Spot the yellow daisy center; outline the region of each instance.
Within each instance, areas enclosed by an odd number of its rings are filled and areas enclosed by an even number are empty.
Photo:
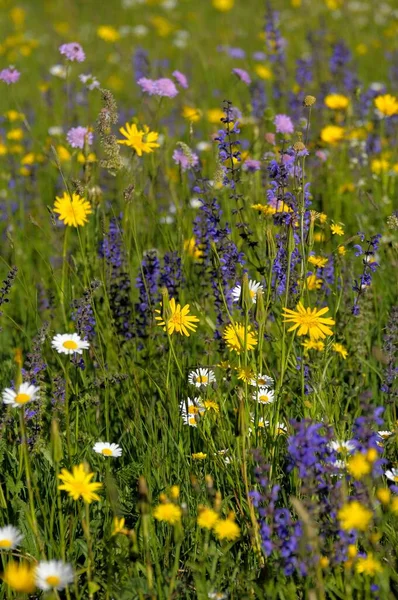
[[[250,296],[252,299],[256,296],[256,292],[253,290],[249,290]]]
[[[196,424],[196,422],[195,417],[190,417],[188,421],[189,421],[189,424],[194,425],[192,424]]]
[[[197,377],[197,382],[200,383],[207,383],[209,378],[205,375],[202,375]]]
[[[106,456],[111,456],[113,452],[112,451],[112,450],[108,448],[104,448],[102,451],[102,454]]]
[[[63,347],[69,350],[75,350],[78,348],[78,344],[74,341],[72,340],[68,340],[64,342],[63,343]]]
[[[8,539],[1,539],[0,542],[0,548],[2,548],[7,549],[12,547],[12,540]]]
[[[259,396],[259,402],[264,403],[268,403],[270,400],[269,396],[267,395],[263,395]]]
[[[61,582],[60,577],[56,575],[51,575],[47,577],[46,578],[45,580],[47,584],[53,587],[58,586]]]
[[[199,408],[195,406],[189,406],[188,409],[188,414],[198,414],[199,412]]]
[[[24,393],[18,393],[15,398],[15,402],[19,404],[24,404],[28,402],[31,398],[32,397],[28,394]]]
[[[260,377],[257,381],[257,384],[260,386],[265,386],[267,382],[266,381],[265,379],[261,378]]]

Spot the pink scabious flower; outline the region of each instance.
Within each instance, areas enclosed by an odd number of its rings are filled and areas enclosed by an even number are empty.
[[[294,127],[290,117],[284,114],[279,114],[275,116],[274,123],[276,127],[276,131],[279,133],[286,134],[292,134],[294,131]]]
[[[275,134],[271,132],[267,132],[264,137],[267,142],[272,145],[275,145]]]
[[[66,57],[69,61],[73,61],[82,62],[85,60],[85,54],[82,47],[79,43],[75,42],[64,44],[59,47],[60,53]]]
[[[183,73],[177,70],[175,70],[172,74],[172,75],[180,86],[181,87],[185,89],[188,89],[189,86],[187,78]]]
[[[231,70],[241,81],[247,85],[250,85],[251,83],[251,79],[249,75],[245,70],[239,68],[235,68]]]
[[[199,163],[199,159],[197,155],[191,151],[185,153],[182,148],[178,148],[174,150],[173,157],[174,161],[181,167],[182,171],[185,171],[191,168],[196,167]]]
[[[246,159],[243,165],[243,170],[250,172],[254,172],[260,170],[261,166],[261,161],[253,159]]]
[[[10,66],[7,68],[3,69],[0,73],[0,80],[4,82],[9,85],[15,83],[19,80],[20,76],[20,72],[13,67],[14,66]]]
[[[93,134],[88,127],[77,126],[79,127],[71,128],[67,133],[67,140],[70,145],[74,148],[78,148],[83,149],[86,141],[87,140],[88,145],[91,145],[93,141]]]
[[[147,78],[140,78],[137,82],[143,91],[150,95],[154,95],[164,97],[174,98],[178,93],[178,91],[174,83],[171,79],[165,78],[161,78],[156,80],[152,80]]]

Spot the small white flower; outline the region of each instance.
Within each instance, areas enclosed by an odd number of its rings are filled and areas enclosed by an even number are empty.
[[[196,209],[201,207],[202,205],[202,203],[200,199],[196,197],[194,197],[190,199],[190,204],[191,208],[192,208]]]
[[[189,373],[188,380],[189,383],[197,387],[206,386],[214,382],[215,382],[215,378],[214,373],[212,370],[204,368],[199,368]]]
[[[385,474],[387,478],[388,479],[396,483],[398,483],[398,468],[394,468],[386,471]]]
[[[333,441],[329,443],[329,447],[339,453],[350,453],[356,450],[356,446],[354,442],[350,440],[346,441]]]
[[[196,144],[196,148],[199,152],[211,150],[211,146],[210,142],[205,141],[201,141]]]
[[[48,129],[48,134],[52,136],[59,136],[63,135],[64,131],[63,132],[63,127],[59,126],[53,126]]]
[[[19,530],[11,525],[7,525],[7,526],[0,528],[0,550],[9,550],[14,548],[19,545],[23,537]]]
[[[276,433],[277,435],[284,434],[287,432],[287,428],[285,424],[281,422],[278,422],[276,429]],[[262,417],[261,416],[258,420],[258,425],[257,423],[258,428],[269,428],[270,426],[270,421],[266,420]],[[251,412],[251,420],[254,425],[255,423],[255,414]]]
[[[148,33],[149,30],[148,29],[145,25],[137,25],[133,27],[132,28],[132,33],[137,37],[145,37]]]
[[[67,564],[62,561],[51,560],[49,561],[40,561],[36,569],[36,584],[39,589],[46,591],[52,589],[61,590],[74,581],[73,571],[71,565]]]
[[[260,387],[253,393],[252,398],[261,404],[270,404],[274,402],[275,398],[274,390],[271,389],[266,387]]]
[[[194,427],[197,427],[197,423],[201,415],[205,410],[205,409],[200,398],[196,397],[192,399],[188,397],[186,401],[185,400],[181,401],[180,406],[180,411],[184,424]]]
[[[120,457],[122,454],[122,449],[118,444],[106,442],[98,442],[94,445],[93,450],[97,453],[107,457]]]
[[[383,430],[377,432],[379,436],[382,440],[386,440],[387,439],[392,435],[393,435],[393,431]]]
[[[256,301],[256,295],[259,290],[263,291],[263,287],[260,283],[253,280],[249,280],[249,290],[251,298],[254,304]],[[241,285],[239,282],[232,290],[231,294],[233,302],[238,302],[240,298],[241,292]]]
[[[62,79],[66,79],[67,74],[67,70],[65,66],[60,64],[57,64],[50,67],[49,71],[51,75],[58,77]]]
[[[270,377],[266,375],[259,374],[254,378],[249,381],[249,385],[256,387],[273,387],[274,385],[274,380]]]
[[[8,404],[15,408],[21,407],[30,402],[36,399],[37,395],[40,391],[39,388],[32,385],[28,383],[22,383],[19,387],[17,392],[10,388],[6,388],[3,392],[2,397],[4,404]]]
[[[80,74],[79,77],[80,81],[91,91],[100,87],[100,82],[91,74]]]
[[[209,592],[208,594],[208,598],[211,600],[227,600],[228,597],[227,594],[219,592]]]
[[[75,353],[82,354],[83,349],[89,349],[89,342],[81,339],[79,335],[75,333],[72,334],[57,334],[53,339],[51,343],[52,347],[56,349],[58,353],[62,354],[62,353],[70,355]]]

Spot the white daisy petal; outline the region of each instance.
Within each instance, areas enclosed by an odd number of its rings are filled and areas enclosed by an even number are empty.
[[[0,528],[0,550],[9,550],[14,548],[19,545],[23,537],[19,530],[11,525],[7,525],[7,526]]]
[[[68,584],[72,583],[74,579],[72,566],[61,561],[51,560],[49,561],[40,561],[36,569],[36,584],[38,588],[45,591],[53,589],[58,590],[64,589]]]
[[[122,454],[122,449],[118,444],[106,442],[98,442],[94,445],[93,450],[97,453],[107,457],[120,457]]]
[[[214,382],[215,382],[215,377],[214,373],[211,369],[203,368],[199,368],[190,372],[188,378],[188,382],[193,385],[197,387],[206,386]]]
[[[252,395],[253,400],[265,405],[273,403],[275,399],[275,394],[274,390],[271,389],[264,386],[257,388],[255,392]]]
[[[23,407],[26,404],[36,399],[40,389],[26,382],[22,383],[16,391],[10,388],[5,389],[2,394],[2,399],[4,404],[8,404],[15,408]]]
[[[249,280],[249,290],[253,303],[257,302],[256,301],[256,295],[259,290],[263,291],[263,287],[260,283],[253,280]],[[232,299],[234,302],[238,302],[240,298],[241,292],[241,284],[239,283],[232,289],[231,293]]]
[[[73,354],[82,354],[84,349],[88,349],[90,345],[88,341],[84,340],[83,341],[78,334],[75,333],[71,334],[58,334],[52,339],[51,346],[59,352],[57,353],[70,355]]]

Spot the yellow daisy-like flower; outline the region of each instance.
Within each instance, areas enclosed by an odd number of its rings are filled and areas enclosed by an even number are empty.
[[[192,459],[197,460],[205,460],[207,458],[207,454],[202,452],[197,452],[199,453],[193,453],[192,455]]]
[[[214,108],[212,109],[208,109],[206,113],[207,119],[210,123],[215,124],[219,124],[221,119],[225,116],[222,110],[218,108]]]
[[[120,38],[120,34],[114,27],[106,25],[102,25],[104,26],[99,26],[97,29],[97,33],[98,37],[105,41],[110,43],[118,41]]]
[[[344,110],[348,107],[349,103],[349,99],[345,96],[340,94],[330,94],[325,97],[324,103],[327,107],[333,110]]]
[[[330,228],[332,233],[332,235],[343,236],[344,234],[344,229],[338,224],[332,224]]]
[[[166,522],[172,525],[176,524],[181,521],[182,511],[180,507],[174,504],[169,502],[165,502],[155,507],[153,511],[153,515],[156,520]]]
[[[246,350],[249,351],[253,349],[257,344],[257,338],[255,333],[251,331],[251,326],[249,325],[246,331],[246,341],[245,338],[245,325],[238,323],[229,324],[224,331],[223,338],[228,346],[230,350],[234,350],[238,354],[245,351],[245,340],[246,342]]]
[[[254,375],[253,370],[249,367],[242,367],[236,369],[238,374],[238,379],[247,382],[251,381],[254,377]]]
[[[372,468],[371,464],[368,459],[366,455],[361,453],[357,453],[348,460],[347,465],[347,470],[355,479],[359,480],[363,477],[371,472]]]
[[[175,332],[188,337],[190,336],[189,330],[195,332],[197,328],[196,322],[199,322],[199,318],[193,315],[189,315],[189,304],[186,304],[182,309],[180,304],[176,304],[175,298],[172,298],[169,303],[171,313],[166,323],[161,316],[156,316],[155,319],[159,321],[158,325],[163,327],[165,332],[167,330],[168,334],[171,335]],[[156,309],[157,314],[161,312]]]
[[[7,564],[4,572],[1,576],[4,582],[17,592],[24,593],[31,593],[35,590],[36,584],[35,585],[36,575],[36,569],[28,563],[24,562],[19,563],[12,561]]]
[[[123,140],[118,140],[119,145],[125,145],[135,150],[138,156],[142,156],[143,153],[150,153],[160,146],[157,142],[159,134],[156,132],[151,132],[148,126],[144,125],[143,131],[138,129],[135,123],[126,123],[125,126],[119,129],[120,133],[127,139]]]
[[[256,65],[254,69],[259,78],[264,80],[268,80],[272,79],[273,75],[272,72],[270,68],[264,65],[258,64],[260,65]]]
[[[309,291],[319,289],[322,287],[323,280],[319,278],[314,274],[313,274],[307,277],[307,287]]]
[[[216,511],[210,508],[202,506],[199,506],[199,510],[198,514],[197,523],[201,528],[208,529],[212,529],[218,520],[219,517]]]
[[[199,121],[202,115],[202,111],[200,109],[188,106],[184,106],[182,112],[182,117],[192,122],[195,122]]]
[[[329,259],[327,257],[323,257],[313,255],[308,258],[308,262],[319,268],[324,268],[328,262]]]
[[[388,172],[390,165],[389,161],[383,158],[376,158],[371,161],[371,171],[377,175]]]
[[[376,97],[374,101],[376,107],[380,113],[387,117],[390,117],[398,113],[398,100],[393,96],[389,94],[384,94],[386,95],[381,95]]]
[[[222,12],[226,12],[232,9],[234,5],[234,0],[213,0],[213,7]]]
[[[358,573],[362,573],[373,577],[376,573],[382,572],[383,569],[380,562],[375,558],[372,553],[368,553],[368,555],[364,557],[358,557],[356,565],[356,570]]]
[[[334,125],[328,125],[321,130],[320,136],[322,141],[329,144],[336,144],[342,140],[344,136],[344,128]]]
[[[119,534],[123,534],[127,535],[129,533],[127,529],[125,527],[125,518],[114,517],[113,522],[112,532],[112,536]]]
[[[236,524],[233,515],[225,519],[220,519],[215,523],[214,528],[214,532],[217,537],[220,541],[224,540],[233,541],[240,537],[240,527]]]
[[[94,473],[87,472],[83,463],[72,466],[72,473],[63,468],[58,478],[64,483],[58,486],[58,489],[66,491],[76,502],[81,496],[85,502],[89,504],[94,500],[100,500],[100,498],[95,492],[102,487],[102,483],[96,482],[90,482],[94,475]]]
[[[284,318],[284,322],[289,323],[293,323],[293,326],[288,330],[289,332],[298,329],[297,335],[300,336],[305,335],[309,335],[312,340],[316,341],[320,339],[325,339],[327,335],[333,335],[333,331],[328,327],[335,324],[335,321],[330,317],[322,317],[329,309],[325,307],[317,311],[317,309],[305,308],[301,302],[298,303],[296,311],[286,308],[282,309],[285,311]]]
[[[214,401],[210,399],[208,400],[204,400],[202,403],[203,406],[206,410],[213,411],[218,414],[220,410],[219,405]]]
[[[54,212],[59,215],[59,220],[64,221],[65,226],[75,226],[73,227],[84,226],[88,221],[88,215],[92,214],[92,209],[90,203],[78,194],[74,193],[70,194],[65,191],[62,197],[56,197],[56,200],[54,204]]]
[[[340,246],[339,246],[337,251],[340,256],[344,256],[346,253],[346,249],[344,245]]]
[[[332,350],[341,355],[344,360],[347,358],[348,354],[348,352],[344,346],[340,343],[334,343],[332,346]]]
[[[195,237],[192,237],[184,241],[183,248],[186,253],[195,260],[198,261],[203,257],[203,253],[201,249],[196,245],[196,241]]]
[[[363,531],[367,530],[373,515],[371,511],[355,500],[345,504],[338,512],[338,519],[343,530],[350,530],[355,529]]]
[[[320,341],[315,341],[310,339],[305,341],[302,345],[306,351],[307,350],[313,349],[320,352],[324,351],[325,347],[325,346],[324,342]]]

